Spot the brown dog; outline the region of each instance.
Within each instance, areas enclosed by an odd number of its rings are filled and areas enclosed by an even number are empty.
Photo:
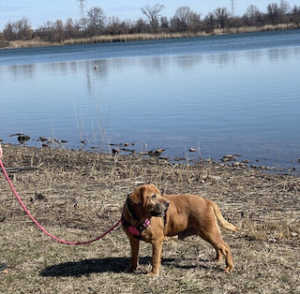
[[[216,259],[220,263],[224,254],[226,261],[226,265],[225,272],[233,271],[234,267],[229,246],[222,239],[218,225],[217,220],[223,228],[232,231],[238,231],[238,228],[226,221],[223,217],[219,208],[213,201],[194,195],[165,195],[161,196],[160,192],[156,186],[151,184],[138,187],[128,197],[123,209],[122,216],[122,221],[123,227],[130,240],[132,255],[131,265],[126,272],[132,272],[136,270],[138,263],[139,242],[142,240],[152,244],[153,251],[152,258],[152,271],[150,275],[158,275],[161,267],[161,258],[162,246],[165,236],[176,236],[180,239],[193,235],[198,235],[211,244],[215,249],[217,254]]]

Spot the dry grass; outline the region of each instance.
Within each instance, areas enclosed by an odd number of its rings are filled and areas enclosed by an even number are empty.
[[[37,166],[36,170],[11,174],[15,187],[36,218],[53,234],[68,240],[85,240],[99,235],[120,218],[120,212],[126,196],[139,183],[151,181],[167,193],[197,193],[216,201],[231,222],[242,229],[238,234],[224,233],[224,238],[232,248],[233,257],[236,268],[234,273],[226,275],[223,271],[224,265],[213,263],[214,250],[201,239],[192,236],[183,242],[170,242],[164,244],[162,274],[158,277],[150,278],[145,275],[150,269],[151,248],[148,244],[142,243],[140,253],[140,267],[136,274],[124,274],[124,270],[130,262],[130,246],[124,232],[119,228],[101,240],[88,246],[71,246],[63,245],[51,240],[35,228],[13,197],[4,177],[0,174],[0,263],[7,263],[8,273],[0,272],[1,293],[178,293],[300,293],[299,268],[300,231],[299,208],[300,177],[265,174],[250,170],[200,162],[193,165],[171,164],[164,159],[152,158],[145,159],[133,156],[114,157],[107,155],[67,150],[40,149],[5,145],[3,161],[6,167],[22,167]]]
[[[289,24],[266,25],[258,27],[247,27],[233,28],[219,29],[215,29],[214,32],[216,35],[225,34],[247,33],[256,32],[272,31],[281,30],[286,30],[297,29],[300,27],[296,25],[298,24],[293,23],[289,23]]]

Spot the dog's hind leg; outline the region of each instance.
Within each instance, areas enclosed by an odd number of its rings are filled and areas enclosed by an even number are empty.
[[[217,226],[215,228],[211,228],[211,230],[205,232],[201,232],[199,235],[206,241],[210,243],[215,249],[217,253],[217,257],[216,260],[221,262],[223,254],[226,260],[226,264],[225,273],[230,272],[234,270],[234,267],[232,259],[231,251],[229,245],[226,244],[223,239]]]

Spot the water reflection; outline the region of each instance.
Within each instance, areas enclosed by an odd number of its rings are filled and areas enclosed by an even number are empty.
[[[300,47],[292,47],[290,48],[276,48],[264,50],[250,50],[243,53],[237,52],[232,52],[217,54],[181,55],[177,56],[156,56],[140,58],[125,58],[78,61],[39,64],[23,65],[14,65],[6,67],[0,67],[0,74],[7,73],[14,79],[35,79],[37,75],[42,75],[44,74],[56,76],[71,76],[75,77],[82,74],[83,69],[87,80],[88,89],[91,87],[91,79],[93,75],[101,79],[107,78],[110,73],[120,73],[125,72],[134,68],[140,66],[149,74],[157,72],[162,73],[172,67],[184,70],[189,70],[200,65],[201,63],[205,62],[212,65],[217,65],[224,68],[230,64],[235,64],[237,61],[245,56],[251,63],[258,63],[263,59],[266,53],[271,62],[299,58],[300,54]],[[93,66],[97,67],[96,71]]]
[[[202,55],[194,55],[190,56],[179,56],[173,57],[173,59],[178,67],[179,68],[184,71],[189,70],[200,65],[203,61],[206,58]]]
[[[141,66],[146,71],[150,74],[160,73],[164,73],[165,71],[169,69],[170,65],[171,65],[172,59],[170,56],[154,56],[156,57],[140,58],[139,57],[138,62]]]
[[[8,70],[12,78],[16,80],[19,79],[34,79],[38,69],[36,65],[21,65],[19,66],[10,66]]]
[[[297,58],[298,59],[300,55],[300,47],[292,47],[290,48],[280,48],[275,50],[273,49],[269,49],[268,52],[269,60],[272,61],[279,61]]]
[[[245,54],[246,58],[253,64],[258,64],[261,59],[263,58],[263,50],[248,50],[250,51],[246,51]]]

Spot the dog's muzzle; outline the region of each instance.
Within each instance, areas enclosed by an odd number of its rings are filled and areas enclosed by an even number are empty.
[[[165,202],[164,204],[165,208],[165,210],[161,211],[157,212],[159,211],[151,211],[150,214],[151,216],[156,217],[165,217],[165,215],[167,211],[169,208],[169,202]]]

